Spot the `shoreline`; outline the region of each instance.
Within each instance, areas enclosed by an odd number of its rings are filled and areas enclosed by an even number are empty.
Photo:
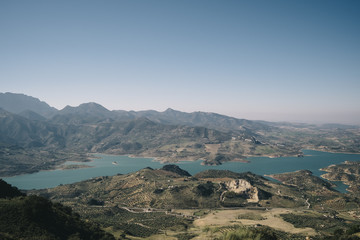
[[[341,154],[353,154],[360,155],[360,152],[343,152],[329,151],[321,149],[307,148],[302,150],[307,150],[316,151],[328,153]]]
[[[9,178],[28,174],[32,174],[43,171],[69,170],[77,169],[76,168],[64,169],[61,166],[67,162],[75,162],[82,163],[91,162],[97,159],[101,159],[101,157],[95,155],[98,154],[108,156],[123,156],[131,158],[139,158],[150,159],[153,161],[158,162],[162,164],[175,164],[186,161],[189,162],[201,161],[201,165],[211,166],[213,165],[209,164],[203,163],[207,161],[203,159],[183,159],[175,161],[169,161],[166,159],[162,159],[162,157],[144,156],[133,154],[125,155],[127,154],[118,154],[104,153],[95,152],[91,153],[86,153],[86,158],[79,160],[75,160],[61,161],[54,166],[48,169],[40,169],[27,172],[23,172],[18,174],[9,174],[11,175],[3,174],[0,178]],[[252,157],[280,158],[283,157],[298,157],[297,155],[281,156],[274,156],[264,155],[262,156],[244,156],[246,159],[233,159],[231,161],[221,162],[220,166],[221,165],[227,162],[235,162],[250,163],[251,161],[247,159]],[[312,148],[307,148],[302,150],[306,150],[315,151],[327,153],[342,154],[349,154],[360,155],[360,153],[331,152]],[[304,157],[309,156],[304,154]],[[86,166],[82,168],[87,168]],[[87,165],[91,167],[93,166]],[[318,170],[322,171],[321,169]],[[83,167],[78,167],[81,168]]]

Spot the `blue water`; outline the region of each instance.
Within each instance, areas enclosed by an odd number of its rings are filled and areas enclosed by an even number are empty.
[[[69,170],[63,170],[43,171],[31,174],[20,175],[12,177],[4,178],[5,181],[21,189],[35,189],[50,188],[62,184],[72,183],[100,176],[110,176],[118,174],[125,174],[130,172],[134,172],[146,167],[156,168],[160,168],[164,165],[150,158],[132,158],[125,156],[120,156],[96,154],[97,158],[92,161],[85,164],[93,167]],[[324,173],[318,169],[334,164],[339,164],[345,161],[360,161],[360,154],[354,154],[330,153],[310,150],[303,150],[305,157],[281,157],[277,158],[259,157],[254,157],[248,158],[249,163],[235,162],[228,162],[218,166],[205,166],[201,165],[202,160],[194,161],[185,161],[177,163],[182,169],[186,170],[192,175],[208,169],[229,170],[236,172],[244,172],[249,171],[259,175],[282,173],[305,169],[312,171],[314,175],[319,176]],[[340,182],[336,182],[339,191],[344,192],[347,186]],[[113,161],[116,161],[118,164],[114,166]]]
[[[61,184],[67,184],[81,181],[100,176],[110,176],[118,174],[123,174],[137,171],[147,166],[150,166],[154,168],[161,168],[162,164],[154,161],[150,158],[132,158],[125,156],[95,154],[96,158],[92,159],[92,161],[83,163],[68,162],[68,164],[79,164],[92,166],[89,168],[83,168],[63,170],[58,170],[42,171],[30,174],[19,175],[11,177],[2,178],[7,182],[21,189],[27,190],[49,188],[57,186]],[[114,161],[118,162],[118,166],[111,163]]]

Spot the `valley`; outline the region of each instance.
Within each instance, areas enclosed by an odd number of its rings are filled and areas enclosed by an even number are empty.
[[[48,216],[50,221],[57,218],[55,225],[68,231],[66,238],[81,239],[91,233],[97,239],[224,239],[233,234],[242,234],[257,239],[341,239],[357,239],[360,231],[359,165],[355,154],[360,154],[360,126],[280,123],[239,119],[214,113],[199,112],[187,113],[169,109],[163,112],[150,111],[111,111],[96,103],[87,103],[58,110],[35,98],[20,94],[0,94],[0,177],[7,177],[58,169],[67,173],[69,178],[78,171],[100,171],[90,160],[100,154],[156,158],[153,167],[142,167],[121,173],[121,162],[108,159],[110,175],[105,168],[103,175],[64,183],[52,188],[27,190],[14,196],[8,194],[9,185],[4,184],[0,190],[4,192],[5,199],[0,201],[0,210],[7,214],[10,208],[20,212],[21,221],[32,226],[25,234],[30,234],[33,229],[45,236],[59,235],[53,228],[42,222],[34,222],[32,217],[43,204],[47,210],[39,213]],[[0,238],[15,239],[20,235],[1,218],[5,230],[0,230]],[[333,181],[339,181],[349,186],[346,192],[338,192]],[[33,204],[34,211],[24,210],[24,200]],[[339,161],[336,155],[328,152],[344,153],[345,161]],[[64,219],[77,224],[78,228],[71,229]],[[129,158],[125,161],[134,162],[138,159]],[[99,157],[99,161],[104,164],[103,158]],[[304,149],[323,151],[316,152]],[[70,161],[77,163],[64,164]],[[256,174],[246,170],[253,170]]]
[[[311,149],[331,152],[360,153],[360,127],[356,126],[336,125],[320,125],[281,123],[276,123],[238,119],[214,113],[197,112],[191,113],[185,113],[170,109],[163,112],[151,111],[110,111],[97,103],[88,103],[75,107],[68,106],[61,110],[56,110],[45,103],[35,98],[21,94],[1,93],[0,112],[0,160],[3,167],[0,171],[0,176],[9,176],[43,170],[53,169],[58,165],[66,161],[87,161],[90,153],[102,153],[143,157],[153,157],[163,162],[172,163],[184,160],[204,160],[204,164],[217,165],[229,161],[247,161],[247,157],[258,156],[276,157],[287,156],[302,156],[301,149]]]

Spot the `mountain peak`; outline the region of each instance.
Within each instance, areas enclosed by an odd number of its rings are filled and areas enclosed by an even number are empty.
[[[183,112],[172,108],[168,108],[163,112],[168,113],[185,113],[186,115],[186,112]]]
[[[106,108],[99,104],[94,102],[90,102],[86,103],[83,103],[78,106],[81,107],[91,107],[102,108],[106,109]]]
[[[73,107],[68,105],[60,111],[63,114],[84,113],[93,114],[106,114],[110,113],[110,111],[101,105],[97,103],[93,102],[88,102],[90,103],[83,103],[76,107]]]
[[[6,92],[7,93],[0,93],[0,107],[7,111],[11,112],[12,113],[18,114],[27,110],[29,110],[45,117],[49,117],[53,115],[57,112],[57,109],[51,107],[46,103],[36,98],[23,94]]]

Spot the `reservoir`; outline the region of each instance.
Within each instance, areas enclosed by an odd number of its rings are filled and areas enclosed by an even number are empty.
[[[137,171],[146,167],[157,168],[162,168],[163,164],[151,158],[133,158],[126,156],[122,156],[99,154],[94,154],[95,157],[91,162],[81,163],[68,162],[67,164],[74,164],[89,165],[89,168],[83,168],[63,170],[40,171],[40,172],[9,177],[3,179],[14,186],[24,190],[48,188],[54,187],[63,184],[67,184],[102,176],[110,176],[118,174],[125,174]],[[202,160],[192,161],[185,161],[174,163],[180,167],[193,175],[197,173],[208,169],[229,170],[236,172],[245,172],[249,171],[259,175],[282,173],[295,171],[305,169],[312,171],[314,175],[319,176],[324,173],[318,169],[334,164],[339,164],[345,161],[360,161],[360,154],[355,154],[333,153],[308,150],[303,150],[304,157],[281,157],[277,158],[261,157],[248,157],[249,163],[237,162],[228,162],[218,166],[207,166],[201,165]],[[344,192],[346,187],[341,182],[337,183],[339,191]]]

